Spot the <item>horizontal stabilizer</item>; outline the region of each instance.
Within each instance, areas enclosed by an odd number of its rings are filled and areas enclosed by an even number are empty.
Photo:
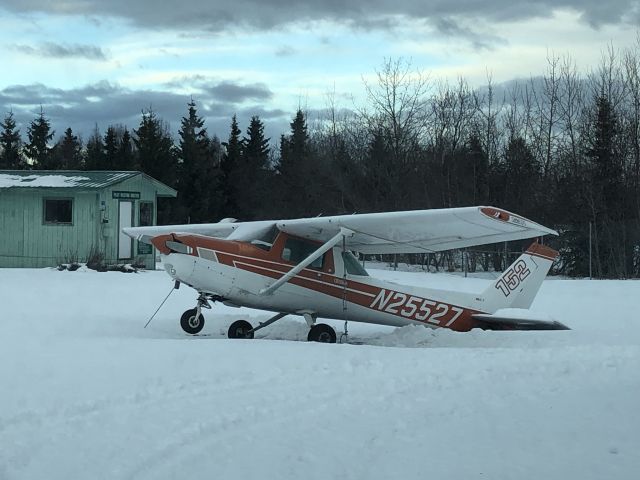
[[[570,330],[570,328],[560,322],[552,320],[533,319],[491,315],[487,314],[476,314],[471,317],[476,321],[474,327],[486,330]]]

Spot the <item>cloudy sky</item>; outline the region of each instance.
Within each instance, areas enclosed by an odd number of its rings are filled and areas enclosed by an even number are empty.
[[[332,90],[339,105],[350,109],[363,96],[363,78],[373,75],[385,58],[409,57],[415,67],[426,70],[437,80],[463,76],[473,85],[481,85],[489,71],[496,83],[543,73],[548,52],[571,55],[584,72],[597,64],[601,51],[609,44],[622,49],[633,44],[640,25],[640,0],[236,0],[230,3],[216,0],[0,0],[0,110],[15,112],[26,137],[26,123],[43,108],[59,135],[68,125],[86,138],[96,122],[102,131],[110,124],[138,125],[141,110],[150,106],[176,130],[192,95],[211,132],[226,138],[231,115],[237,114],[244,132],[250,115],[258,115],[266,122],[269,134],[275,137],[286,128],[298,105],[311,111],[325,107],[327,95]]]

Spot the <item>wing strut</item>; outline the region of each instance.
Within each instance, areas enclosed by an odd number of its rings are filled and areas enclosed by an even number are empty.
[[[309,265],[340,242],[345,237],[353,236],[354,232],[346,228],[342,227],[339,233],[326,242],[315,251],[272,284],[271,285],[260,290],[259,295],[267,295],[271,294]]]

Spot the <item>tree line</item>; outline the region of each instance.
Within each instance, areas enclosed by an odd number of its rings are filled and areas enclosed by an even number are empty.
[[[27,126],[28,141],[23,143],[11,112],[0,125],[0,168],[123,170],[140,170],[179,190],[179,199],[164,201],[158,209],[161,223],[213,222],[228,216],[244,220],[480,205],[495,205],[559,230],[560,238],[547,240],[562,253],[553,271],[568,275],[619,278],[640,277],[640,38],[636,46],[619,53],[610,47],[589,74],[580,74],[572,58],[549,55],[547,70],[543,76],[496,86],[489,76],[486,87],[473,90],[462,77],[453,83],[433,79],[404,60],[386,59],[372,81],[364,81],[366,100],[362,106],[339,107],[335,95],[328,94],[326,108],[312,120],[300,108],[292,117],[289,130],[275,141],[265,137],[263,121],[255,115],[243,133],[234,115],[223,141],[208,132],[193,100],[188,105],[175,142],[166,123],[151,110],[143,112],[139,126],[130,133],[125,126],[109,126],[102,135],[96,127],[85,146],[70,129],[52,146],[53,133],[43,112]],[[501,245],[470,252],[463,258],[470,270],[500,268],[511,261]],[[426,255],[417,260],[452,265],[452,255]]]

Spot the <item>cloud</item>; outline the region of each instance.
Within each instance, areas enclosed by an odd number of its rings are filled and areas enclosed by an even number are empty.
[[[234,103],[240,103],[250,100],[254,100],[266,101],[272,98],[273,94],[269,88],[263,83],[244,84],[236,83],[227,80],[221,81],[211,77],[202,75],[188,75],[175,78],[165,83],[164,86],[168,88],[184,90],[189,89],[195,94],[203,94],[207,97],[220,101]]]
[[[295,55],[297,52],[297,50],[289,45],[283,45],[279,47],[275,50],[275,55],[279,57],[287,57]]]
[[[347,2],[343,0],[237,0],[233,2],[211,2],[207,0],[167,0],[160,2],[153,0],[141,0],[134,2],[127,0],[74,0],[62,2],[52,2],[48,0],[1,0],[0,5],[9,10],[17,12],[41,12],[66,15],[71,14],[86,15],[96,18],[104,15],[123,18],[145,27],[174,29],[205,30],[218,32],[241,27],[256,28],[265,30],[281,27],[290,23],[329,20],[367,29],[387,28],[398,23],[398,19],[405,18],[423,20],[437,24],[443,18],[465,19],[476,23],[524,20],[536,17],[549,17],[556,9],[571,10],[580,14],[585,21],[594,26],[609,24],[637,22],[639,13],[637,0],[502,0],[351,0]]]
[[[267,100],[271,98],[273,94],[264,84],[258,83],[247,85],[239,85],[225,81],[213,86],[203,88],[204,91],[208,93],[213,97],[217,99],[223,99],[234,103],[238,103],[248,99],[255,100]]]
[[[451,17],[441,17],[432,22],[433,27],[441,34],[446,37],[461,38],[466,40],[477,50],[491,50],[495,45],[507,43],[504,39],[494,35],[478,32],[473,28],[467,26]]]
[[[96,123],[103,132],[108,125],[121,124],[133,129],[139,125],[141,112],[150,108],[169,123],[171,131],[176,134],[181,118],[187,114],[187,105],[191,96],[166,90],[130,89],[105,81],[70,89],[53,88],[39,83],[24,85],[13,85],[0,90],[0,117],[4,117],[3,112],[13,111],[25,137],[27,124],[39,114],[41,106],[57,135],[69,127],[86,139],[92,132]],[[251,116],[257,115],[265,121],[267,134],[275,138],[287,128],[292,114],[276,108],[270,109],[260,105],[246,105],[241,103],[248,99],[259,100],[270,97],[270,90],[264,85],[235,85],[230,82],[222,82],[194,97],[200,114],[206,119],[209,132],[223,138],[227,136],[232,115],[237,114],[241,127],[247,125]]]
[[[27,55],[49,58],[58,58],[62,59],[73,58],[82,58],[90,60],[95,60],[102,61],[107,59],[105,52],[99,47],[91,45],[74,44],[70,45],[60,44],[52,42],[44,42],[35,47],[29,45],[15,44],[10,46],[11,49]]]

